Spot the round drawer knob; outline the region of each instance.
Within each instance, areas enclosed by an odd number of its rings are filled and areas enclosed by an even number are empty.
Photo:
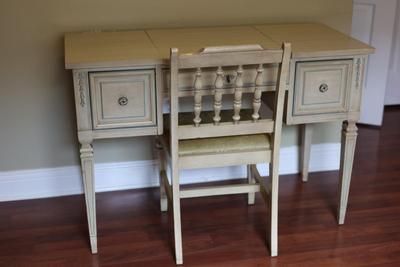
[[[326,92],[328,89],[328,85],[324,83],[325,84],[321,84],[319,88],[319,91],[322,93]]]
[[[120,106],[124,106],[128,104],[128,100],[127,97],[121,97],[118,99],[118,103]]]

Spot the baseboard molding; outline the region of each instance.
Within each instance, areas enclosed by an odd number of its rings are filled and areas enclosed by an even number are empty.
[[[30,170],[21,170],[4,172],[0,172],[0,201],[6,201],[52,197],[68,195],[81,194],[83,190],[80,167],[78,166],[68,166],[64,167],[49,168]],[[128,162],[95,164],[96,190],[98,192],[140,188],[153,187],[158,185],[158,160],[149,160],[147,161],[140,161]],[[245,166],[238,166],[234,167],[227,167],[215,169],[185,170],[181,173],[182,183],[195,183],[212,181],[233,179],[245,177],[246,173]],[[340,144],[317,144],[312,146],[310,160],[310,171],[317,171],[338,170],[340,161]],[[291,174],[299,172],[299,149],[296,145],[292,147],[286,147],[281,149],[280,163],[280,174]],[[268,175],[268,169],[265,163],[258,165],[261,175]]]

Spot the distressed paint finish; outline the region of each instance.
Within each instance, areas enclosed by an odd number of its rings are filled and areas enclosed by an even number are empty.
[[[272,133],[272,146],[280,147],[281,123],[276,124],[273,120],[260,120],[261,93],[276,90],[279,69],[275,66],[262,65],[258,52],[262,53],[262,48],[278,49],[282,41],[293,41],[293,50],[289,76],[282,85],[288,92],[285,111],[281,106],[275,108],[275,119],[279,122],[282,115],[287,124],[304,124],[331,121],[347,121],[342,140],[341,187],[338,222],[343,224],[346,209],[356,134],[355,122],[359,119],[362,86],[368,54],[374,52],[373,48],[320,24],[305,23],[303,24],[284,24],[205,28],[171,29],[106,33],[71,33],[66,35],[66,68],[73,69],[73,75],[78,136],[81,147],[81,159],[90,239],[93,254],[97,252],[96,219],[92,143],[94,139],[130,137],[148,135],[161,135],[163,131],[163,93],[172,87],[168,85],[168,63],[176,69],[183,67],[189,68],[195,66],[200,67],[189,85],[184,75],[177,76],[169,82],[173,85],[183,85],[185,90],[171,90],[169,97],[194,96],[194,110],[193,125],[171,129],[180,139],[201,138],[229,135],[234,128],[240,135],[266,132]],[[118,109],[115,115],[103,129],[94,127],[99,124],[97,118],[93,119],[92,115],[99,98],[91,96],[89,73],[114,72],[128,72],[134,75],[142,71],[154,73],[149,80],[155,87],[150,102],[143,101],[143,107],[149,107],[153,112],[147,121],[150,125],[140,122],[116,129],[110,126],[121,126]],[[295,74],[300,70],[296,66],[303,63],[318,62],[313,71],[317,72],[331,68],[344,60],[349,63],[342,71],[348,74],[342,82],[344,100],[338,103],[336,109],[327,110],[328,104],[325,97],[333,90],[329,83],[336,83],[337,78],[331,72],[321,76],[329,82],[321,81],[329,86],[316,93],[319,102],[310,113],[295,117],[293,111],[293,104],[295,100]],[[248,161],[248,187],[222,189],[225,193],[231,190],[248,191],[248,204],[254,204],[254,185],[257,175],[252,166],[255,155],[271,162],[270,171],[273,178],[267,190],[262,191],[263,196],[276,196],[278,187],[277,174],[278,157],[276,153],[267,153],[257,152],[256,154],[242,153],[243,159]],[[176,199],[171,204],[176,223],[174,224],[176,257],[177,264],[183,262],[180,229],[180,203]],[[175,170],[172,177],[172,186],[167,186],[165,178],[160,178],[160,184],[164,185],[160,197],[161,210],[166,211],[168,207],[167,196],[179,193],[179,173]],[[212,165],[217,164],[213,157],[198,156],[195,160],[183,159],[179,161],[175,156],[171,156],[174,168],[184,167],[195,168],[205,163]],[[214,95],[214,120],[210,125],[201,120],[202,108],[202,99],[204,95]],[[311,131],[305,130],[301,155],[303,179],[307,178],[311,140]],[[242,121],[241,114],[243,93],[254,93],[252,119],[258,123]],[[222,94],[234,94],[234,99],[231,123],[221,122]],[[182,56],[179,65],[175,65],[168,59],[171,42],[179,43],[178,50],[193,54]],[[222,58],[215,67],[220,67],[215,75],[215,70],[211,79],[207,68],[213,60],[220,60],[212,55],[221,51],[218,45],[229,45],[224,48],[227,56]],[[268,204],[273,211],[268,221],[273,230],[277,225],[277,199],[273,198]],[[231,75],[232,71],[227,66],[233,59],[236,67],[232,72],[237,75],[235,83],[227,87],[223,80],[223,74]],[[268,235],[272,255],[277,255],[277,232],[271,230]],[[234,154],[225,157],[225,164],[238,164]],[[252,72],[241,68],[242,64],[251,64],[260,66]],[[199,48],[210,42],[216,46],[204,49],[202,53],[197,54]],[[175,153],[178,148],[177,139],[170,139],[171,146]],[[191,33],[195,45],[187,43],[185,35]],[[119,50],[124,42],[121,38],[135,44]],[[248,56],[241,58],[243,62],[234,61],[236,53]],[[316,83],[315,77],[308,79],[306,85]],[[171,118],[177,119],[177,111],[171,110]],[[240,45],[240,51],[233,51],[234,45]],[[105,103],[114,104],[115,100],[105,99]],[[282,55],[275,53],[272,58],[277,59]],[[161,173],[165,175],[165,166],[161,166]],[[320,42],[321,36],[329,42]],[[117,56],[109,52],[118,50]],[[196,55],[198,60],[190,60]],[[253,52],[245,51],[251,47]],[[238,44],[231,40],[240,40]],[[197,194],[202,194],[206,191],[202,190]],[[168,160],[168,156],[160,161]],[[113,81],[118,82],[117,76]],[[89,49],[92,45],[95,49]]]

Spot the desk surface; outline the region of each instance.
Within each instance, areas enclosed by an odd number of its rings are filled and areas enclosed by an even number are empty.
[[[333,29],[321,24],[309,23],[305,24],[274,24],[239,26],[188,28],[162,29],[129,31],[86,32],[80,33],[66,33],[65,38],[65,65],[67,69],[128,66],[155,64],[167,64],[169,59],[170,48],[177,47],[181,53],[194,53],[207,46],[259,44],[266,48],[278,48],[284,40],[292,43],[294,58],[306,58],[329,56],[341,56],[363,54],[369,54],[373,52],[373,48]]]

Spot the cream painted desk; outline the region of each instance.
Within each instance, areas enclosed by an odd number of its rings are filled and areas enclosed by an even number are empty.
[[[357,132],[356,122],[359,118],[362,84],[367,55],[373,52],[373,48],[323,25],[317,24],[276,24],[269,25],[198,28],[166,29],[140,31],[99,32],[71,33],[65,35],[65,67],[73,70],[73,76],[81,160],[92,253],[97,253],[97,241],[93,154],[92,141],[96,139],[151,135],[161,135],[163,126],[162,115],[163,96],[168,94],[168,68],[170,48],[177,47],[181,53],[192,53],[209,46],[252,44],[259,44],[266,48],[279,48],[283,40],[291,42],[293,47],[287,98],[285,119],[287,124],[302,124],[302,169],[303,181],[307,180],[312,127],[311,123],[334,121],[343,121],[341,162],[340,169],[340,192],[338,212],[338,223],[344,224]],[[189,74],[181,78],[182,90],[193,85],[194,76]],[[275,71],[272,67],[263,81],[266,90],[273,88],[274,80],[268,76]],[[225,87],[229,88],[234,78],[227,71]],[[210,77],[204,84],[211,86],[214,79]]]

